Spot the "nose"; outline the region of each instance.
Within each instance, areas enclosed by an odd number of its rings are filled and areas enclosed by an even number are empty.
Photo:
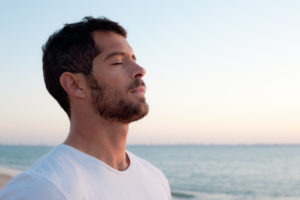
[[[146,74],[146,70],[142,67],[139,65],[135,63],[134,64],[134,68],[132,76],[133,79],[140,78],[138,79],[142,79],[142,77]]]

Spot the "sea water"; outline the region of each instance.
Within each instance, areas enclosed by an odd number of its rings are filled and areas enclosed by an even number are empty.
[[[181,145],[155,146],[134,145],[128,146],[128,150],[148,160],[163,171],[169,180],[173,198],[178,199],[205,200],[300,200],[300,146],[278,145],[215,145]],[[0,145],[0,165],[3,166],[21,170],[25,170],[37,159],[49,151],[53,147],[45,146],[8,146]]]

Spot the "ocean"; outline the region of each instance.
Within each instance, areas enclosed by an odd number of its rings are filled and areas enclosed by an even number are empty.
[[[174,200],[233,200],[300,200],[300,146],[294,145],[169,145],[165,146],[161,145],[129,145],[128,150],[148,160],[163,171],[168,178]],[[49,151],[53,147],[47,146],[14,146],[0,145],[0,166],[23,170],[27,169],[34,161]]]

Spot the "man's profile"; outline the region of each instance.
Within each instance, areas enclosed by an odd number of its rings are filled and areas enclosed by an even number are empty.
[[[142,79],[146,71],[136,63],[136,57],[126,39],[127,32],[117,23],[104,18],[98,18],[86,17],[80,22],[66,25],[60,30],[51,35],[43,48],[43,66],[44,78],[47,89],[65,111],[70,119],[70,128],[68,136],[63,144],[57,146],[36,162],[27,170],[10,181],[0,192],[0,199],[37,199],[74,200],[78,199],[95,200],[158,200],[171,199],[169,185],[167,180],[161,171],[149,163],[126,150],[126,143],[129,123],[143,118],[148,112],[148,106],[144,97],[145,85]]]

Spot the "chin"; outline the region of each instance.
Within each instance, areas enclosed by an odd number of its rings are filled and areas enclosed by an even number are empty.
[[[148,113],[148,106],[146,103],[142,109],[141,113],[137,116],[136,117],[133,121],[136,121],[141,119],[145,117]]]
[[[131,113],[133,114],[131,116],[127,116],[127,117],[123,119],[119,119],[120,121],[120,122],[124,123],[128,123],[132,122],[137,121],[143,118],[147,115],[149,110],[148,105],[148,104],[144,102],[145,103],[141,103],[139,108],[137,108],[135,113]]]

